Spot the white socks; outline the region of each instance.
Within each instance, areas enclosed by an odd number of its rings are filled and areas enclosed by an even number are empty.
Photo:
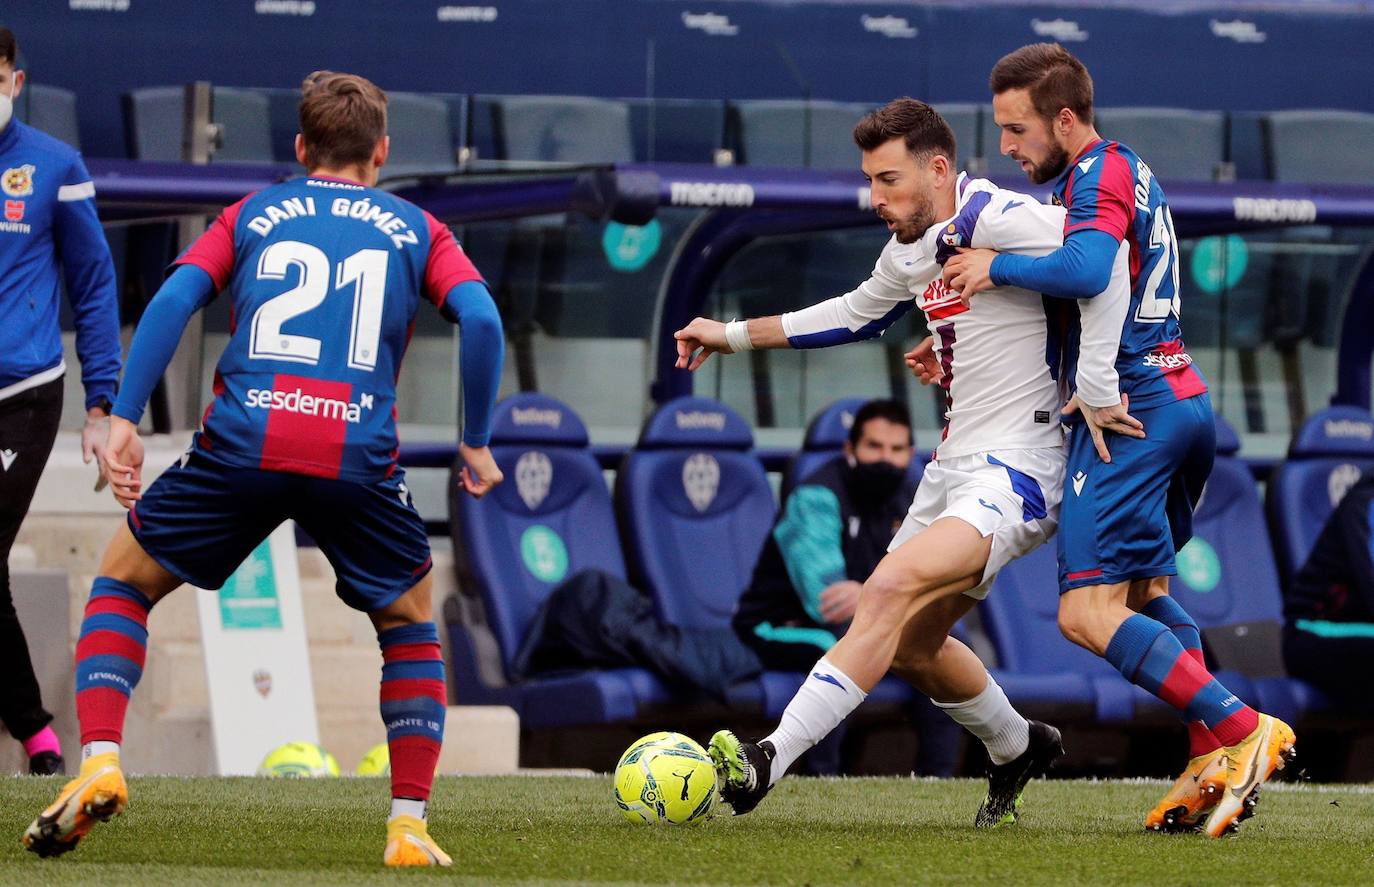
[[[390,819],[403,815],[410,816],[425,821],[427,814],[427,803],[421,800],[406,798],[392,798],[391,805]]]
[[[985,744],[993,764],[999,765],[1014,760],[1028,748],[1028,721],[1011,706],[1002,689],[989,674],[983,691],[968,701],[949,703],[933,702],[955,721],[966,728]]]
[[[82,748],[81,760],[84,761],[94,756],[109,753],[114,753],[117,757],[120,753],[120,744],[112,741],[93,741],[83,745]]]
[[[770,785],[775,784],[798,758],[836,728],[868,696],[850,678],[823,657],[817,663],[785,710],[777,729],[763,740],[772,743],[776,753],[770,765]]]

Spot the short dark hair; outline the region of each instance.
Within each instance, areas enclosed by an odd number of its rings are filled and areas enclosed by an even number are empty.
[[[0,27],[0,62],[5,62],[14,65],[18,54],[18,46],[17,39],[12,31],[6,27]]]
[[[952,166],[956,164],[957,145],[953,131],[945,120],[929,104],[907,97],[901,97],[862,117],[853,132],[854,141],[862,151],[872,151],[895,138],[903,138],[908,151],[915,157],[938,153],[946,156]]]
[[[856,412],[848,433],[848,439],[851,446],[857,445],[862,436],[864,426],[871,420],[879,418],[907,428],[909,441],[913,441],[911,433],[911,420],[908,408],[900,401],[889,399],[876,399],[867,402]]]
[[[383,91],[367,79],[357,75],[322,70],[313,72],[303,82],[299,113],[300,127],[309,167],[338,167],[367,162],[387,129],[387,98]]]
[[[988,85],[994,96],[1013,89],[1027,89],[1034,107],[1039,115],[1047,121],[1053,120],[1061,108],[1069,108],[1087,125],[1093,124],[1093,81],[1085,66],[1062,46],[1055,43],[1038,43],[1025,46],[1001,58],[993,68]]]

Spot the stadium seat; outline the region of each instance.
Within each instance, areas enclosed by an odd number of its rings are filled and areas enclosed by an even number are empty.
[[[575,413],[561,402],[539,394],[516,394],[502,400],[494,414],[491,452],[508,479],[479,501],[451,487],[450,514],[455,554],[464,588],[476,590],[497,645],[507,680],[515,680],[512,663],[541,604],[562,580],[590,567],[624,578],[624,562],[616,535],[612,506],[601,471],[589,451],[587,430]],[[515,702],[525,726],[542,727],[620,720],[634,717],[642,704],[668,701],[668,690],[646,670],[626,668],[536,678],[515,684],[518,696]],[[471,635],[459,640],[469,650],[476,640]],[[451,633],[467,630],[464,626],[451,626]]]
[[[80,149],[80,140],[75,93],[69,90],[42,84],[29,83],[25,86],[19,99],[15,104],[15,115],[24,122],[76,148]]]
[[[754,166],[803,167],[822,169],[858,170],[861,153],[853,141],[853,130],[858,121],[875,106],[864,103],[851,103],[821,100],[762,99],[734,101],[730,104],[728,128],[733,136],[737,161]]]
[[[981,622],[997,653],[999,667],[991,671],[1012,702],[1019,707],[1053,709],[1058,717],[1069,719],[1074,717],[1118,722],[1133,718],[1135,697],[1133,689],[1109,663],[1085,649],[1076,646],[1062,636],[1057,623],[1058,595],[1056,546],[1053,540],[1002,569],[988,598],[980,606]]]
[[[869,399],[865,398],[845,398],[832,403],[813,417],[807,427],[801,448],[787,463],[782,473],[780,498],[785,500],[795,486],[823,465],[843,452],[855,414]],[[917,456],[912,462],[909,474],[912,483],[918,483],[925,463]]]
[[[1281,651],[1282,597],[1261,501],[1252,472],[1237,455],[1241,443],[1230,423],[1217,415],[1217,457],[1194,516],[1193,538],[1177,555],[1178,575],[1170,579],[1170,593],[1197,622],[1218,679],[1247,703],[1269,710],[1260,683],[1261,679],[1285,682]]]
[[[723,100],[671,99],[626,99],[629,109],[635,161],[710,164],[715,162],[716,152],[724,146],[726,107]]]
[[[392,92],[388,94],[388,133],[392,137],[388,162],[383,172],[387,176],[411,175],[422,173],[448,173],[457,168],[451,134],[452,128],[449,105],[441,98],[412,93]]]
[[[761,463],[752,451],[754,437],[743,419],[723,404],[704,398],[684,397],[665,403],[646,420],[637,443],[622,464],[616,478],[616,509],[634,584],[650,593],[664,622],[688,628],[728,628],[739,596],[747,585],[775,515],[774,499]]]
[[[616,478],[616,506],[634,585],[651,593],[663,621],[685,628],[729,630],[736,603],[747,585],[775,515],[773,497],[762,465],[752,452],[753,436],[742,418],[722,404],[705,398],[683,397],[666,403],[647,419],[635,448],[625,457]],[[761,705],[765,717],[778,717],[803,681],[803,673],[765,672],[757,681],[738,685],[728,693],[734,706]],[[910,699],[912,690],[904,683],[888,677],[868,697],[874,705],[900,704]]]
[[[982,176],[986,167],[979,139],[979,129],[981,108],[976,104],[947,103],[933,105],[934,109],[946,120],[955,135],[956,143],[957,164],[960,169],[969,171],[971,175]]]
[[[216,86],[213,91],[212,120],[223,125],[223,144],[213,155],[212,162],[270,163],[274,160],[269,97],[257,91]],[[184,88],[179,87],[152,87],[136,90],[125,96],[126,126],[132,158],[144,160],[178,161],[182,159]]]
[[[1025,189],[1031,186],[1019,164],[1000,153],[1000,131],[996,124],[992,105],[981,106],[979,143],[981,153],[986,165],[986,175],[1000,180],[1005,187]]]
[[[1374,469],[1374,416],[1359,407],[1334,406],[1315,414],[1304,423],[1293,438],[1286,461],[1277,468],[1269,482],[1267,500],[1269,519],[1281,581],[1288,583],[1306,560],[1323,525],[1346,491],[1366,472]]]
[[[579,96],[532,95],[476,95],[472,101],[472,129],[479,156],[504,160],[576,163],[601,163],[628,162],[635,158],[626,102],[610,99]]]
[[[1226,119],[1222,112],[1153,107],[1116,108],[1096,108],[1095,127],[1104,138],[1121,142],[1133,149],[1160,179],[1167,181],[1213,181],[1226,157]]]
[[[1374,140],[1374,114],[1333,110],[1293,110],[1268,113],[1263,119],[1269,172],[1275,181],[1320,184],[1352,184],[1367,185],[1374,180],[1374,154],[1367,149]]]

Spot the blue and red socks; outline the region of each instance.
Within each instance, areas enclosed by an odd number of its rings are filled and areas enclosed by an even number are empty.
[[[380,707],[389,746],[393,798],[426,802],[429,797],[443,739],[447,694],[444,666],[436,627],[432,621],[396,627],[379,632],[378,639],[384,659],[381,682]]]
[[[105,577],[98,577],[94,582],[83,620],[76,650],[76,705],[83,746],[95,742],[120,744],[128,703],[141,675],[146,660],[147,618],[152,604],[140,591],[129,584]]]
[[[1140,610],[1141,614],[1154,619],[1169,628],[1188,654],[1200,665],[1206,667],[1199,627],[1191,616],[1171,597],[1164,595],[1153,599]],[[1194,720],[1187,723],[1189,742],[1189,757],[1194,758],[1210,753],[1222,745],[1202,721]]]
[[[1137,613],[1126,619],[1113,636],[1105,652],[1105,658],[1131,682],[1145,689],[1178,710],[1187,722],[1202,721],[1223,746],[1237,745],[1258,727],[1258,715],[1216,680],[1201,662],[1189,653],[1170,628],[1149,616]]]

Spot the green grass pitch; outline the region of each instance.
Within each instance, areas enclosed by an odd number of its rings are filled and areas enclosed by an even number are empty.
[[[974,831],[971,823],[983,789],[979,780],[787,779],[753,814],[735,819],[722,814],[696,827],[638,827],[623,820],[613,806],[609,777],[441,778],[431,811],[432,834],[455,859],[454,869],[389,873],[380,866],[388,792],[385,779],[310,780],[139,778],[131,781],[131,805],[121,817],[96,828],[79,849],[55,860],[41,860],[22,850],[18,839],[32,816],[55,796],[59,780],[19,777],[0,780],[0,884],[377,884],[396,878],[434,877],[460,885],[591,884],[1131,884],[1145,885],[1374,883],[1374,790],[1367,786],[1266,786],[1258,814],[1230,839],[1145,834],[1138,823],[1165,787],[1161,782],[1041,781],[1029,786],[1020,824],[992,832]]]

